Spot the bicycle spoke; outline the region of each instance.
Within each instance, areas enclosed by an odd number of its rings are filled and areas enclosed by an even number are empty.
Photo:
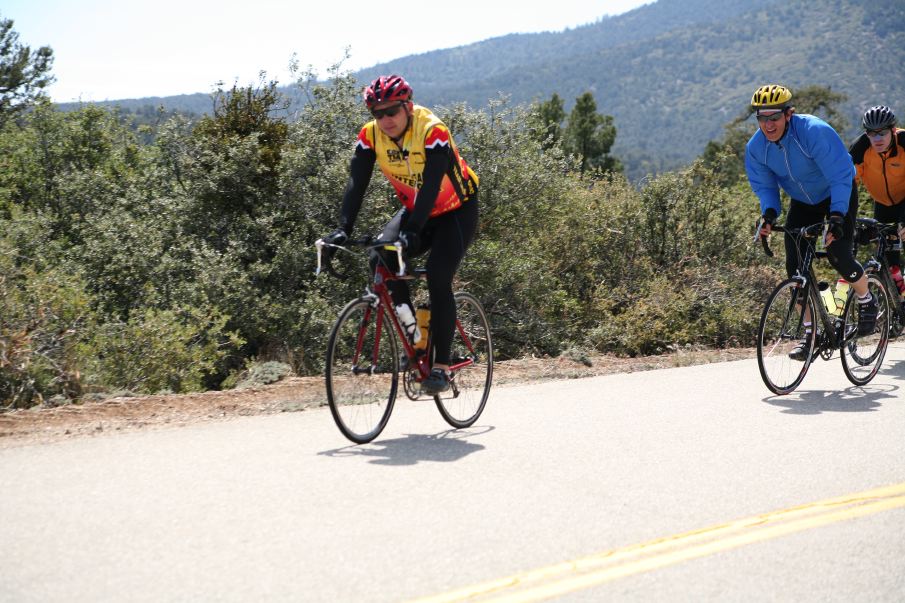
[[[800,302],[804,293],[795,280],[787,280],[780,284],[770,296],[764,309],[758,331],[757,350],[758,363],[763,381],[772,392],[782,395],[789,393],[795,389],[803,379],[809,367],[815,341],[815,330],[807,331],[804,324],[805,312]],[[796,349],[804,339],[805,349],[802,358],[794,358]],[[804,298],[809,307],[811,301]],[[810,333],[806,340],[806,333]]]
[[[335,421],[342,433],[353,442],[362,443],[370,441],[378,435],[386,425],[394,404],[398,381],[398,360],[395,341],[381,308],[374,312],[368,299],[359,299],[349,303],[341,313],[332,331],[328,348],[326,375],[328,403]]]
[[[843,345],[841,359],[846,377],[855,385],[864,385],[871,381],[878,371],[882,363],[888,343],[891,316],[887,293],[881,281],[872,275],[868,280],[868,287],[878,304],[878,313],[876,325],[872,332],[861,336],[857,335],[858,314],[857,303],[853,298],[846,307],[845,323],[846,343]]]
[[[493,351],[490,327],[485,313],[478,300],[472,295],[458,292],[455,296],[457,317],[456,328],[454,332],[450,363],[452,376],[450,391],[434,397],[441,414],[450,425],[459,428],[470,426],[477,420],[484,408],[488,397],[492,379],[493,361]]]

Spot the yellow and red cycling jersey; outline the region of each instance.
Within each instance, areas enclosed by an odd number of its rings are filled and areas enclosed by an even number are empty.
[[[381,170],[393,187],[401,203],[410,211],[414,210],[416,198],[423,182],[423,175],[427,152],[448,150],[450,154],[449,166],[443,177],[437,197],[429,216],[434,217],[457,208],[477,193],[478,177],[461,156],[447,127],[427,108],[415,104],[412,114],[411,124],[401,140],[401,147],[378,128],[375,120],[370,121],[361,129],[357,141],[357,151],[374,151]]]

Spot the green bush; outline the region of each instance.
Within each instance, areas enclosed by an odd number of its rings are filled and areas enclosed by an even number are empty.
[[[273,83],[217,91],[214,114],[194,123],[176,115],[159,127],[152,142],[140,143],[117,112],[91,106],[63,114],[47,103],[0,130],[0,304],[2,332],[0,391],[5,405],[30,405],[57,395],[71,400],[81,393],[127,389],[135,392],[186,391],[235,385],[248,367],[278,362],[300,375],[322,372],[327,337],[340,307],[366,287],[364,259],[350,261],[351,279],[315,278],[314,240],[336,227],[355,137],[368,116],[360,100],[360,86],[350,75],[334,72],[326,85],[305,74],[298,85],[308,102],[290,117]],[[537,107],[514,107],[502,98],[477,111],[463,105],[433,108],[450,127],[462,154],[480,176],[478,235],[458,274],[456,286],[478,295],[489,313],[499,359],[589,349],[630,355],[658,353],[684,345],[751,345],[763,299],[783,273],[781,241],[774,239],[777,257],[769,262],[751,240],[758,204],[746,183],[725,176],[725,165],[714,159],[634,184],[615,173],[584,175],[558,144],[539,135]],[[390,187],[375,170],[354,234],[375,233],[399,207]]]
[[[91,342],[85,344],[86,357],[92,357],[88,379],[91,384],[108,387],[112,385],[139,393],[152,393],[164,390],[180,393],[202,390],[203,379],[208,374],[214,372],[226,355],[242,343],[237,335],[225,331],[226,316],[189,309],[178,311],[148,309],[134,315],[126,322],[109,322],[99,326]]]
[[[291,367],[285,363],[274,361],[259,362],[250,360],[244,370],[232,373],[220,386],[224,389],[245,389],[270,384],[281,380],[292,373]]]

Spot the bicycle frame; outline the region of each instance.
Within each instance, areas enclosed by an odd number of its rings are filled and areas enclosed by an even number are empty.
[[[386,284],[389,280],[409,280],[413,277],[402,276],[393,273],[382,264],[378,264],[373,277],[373,291],[366,287],[366,296],[373,296],[375,301],[370,308],[377,310],[376,327],[378,336],[382,329],[384,316],[388,316],[397,336],[397,340],[401,342],[406,356],[409,360],[411,366],[417,366],[420,380],[428,376],[430,369],[429,354],[420,352],[411,343],[395,312],[391,294]],[[374,359],[378,357],[380,337],[375,338]],[[367,313],[361,329],[362,335],[365,331],[369,317]],[[430,350],[430,340],[426,348]]]
[[[841,333],[840,329],[842,322],[841,318],[828,313],[815,285],[817,279],[813,266],[814,259],[825,258],[827,254],[823,251],[817,251],[814,246],[809,244],[804,255],[799,262],[796,274],[790,278],[799,282],[802,295],[798,296],[790,302],[789,316],[791,317],[795,311],[799,312],[802,318],[808,305],[803,303],[804,296],[811,300],[811,305],[819,316],[810,318],[815,327],[818,319],[823,327],[822,336],[815,341],[815,348],[826,360],[833,350],[840,349],[854,338],[854,332],[847,335]],[[843,317],[852,301],[850,292],[842,313]]]
[[[376,362],[379,355],[379,335],[384,327],[384,316],[390,316],[390,323],[403,347],[411,366],[417,367],[418,374],[416,381],[420,382],[429,375],[431,369],[430,354],[421,352],[412,345],[395,312],[391,310],[394,306],[391,294],[386,283],[393,280],[412,280],[426,273],[415,269],[415,276],[407,274],[407,268],[400,245],[380,243],[372,245],[370,238],[366,238],[350,242],[354,245],[374,248],[379,247],[393,248],[396,252],[399,266],[399,270],[395,273],[384,264],[382,260],[378,262],[371,280],[373,286],[366,286],[364,297],[372,299],[371,307],[365,315],[358,340],[355,355],[356,364],[361,355],[366,326],[372,318],[371,313],[376,310],[376,331],[378,335],[371,358]],[[472,356],[475,354],[474,345],[457,317],[455,327]],[[475,363],[472,357],[450,364],[449,370],[452,374]],[[317,275],[322,271],[322,248],[327,244],[319,240],[316,244],[318,250],[317,267]],[[431,342],[429,338],[426,349],[431,350]],[[451,381],[451,385],[455,391],[455,382]]]

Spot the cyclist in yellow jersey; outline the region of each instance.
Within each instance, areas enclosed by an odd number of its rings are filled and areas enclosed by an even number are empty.
[[[478,220],[477,177],[460,155],[448,129],[429,109],[413,104],[411,86],[399,75],[379,76],[363,90],[364,101],[373,118],[360,130],[350,166],[350,178],[343,197],[339,228],[323,239],[328,243],[342,244],[351,234],[376,162],[393,187],[402,206],[381,232],[380,240],[400,241],[408,256],[417,256],[431,250],[425,266],[431,305],[430,327],[435,354],[430,375],[422,383],[422,389],[429,393],[441,393],[449,388],[449,364],[456,314],[452,288],[453,278],[476,232]],[[411,312],[411,296],[405,281],[388,282],[395,305],[406,304]],[[396,262],[392,255],[383,257],[392,267]]]

